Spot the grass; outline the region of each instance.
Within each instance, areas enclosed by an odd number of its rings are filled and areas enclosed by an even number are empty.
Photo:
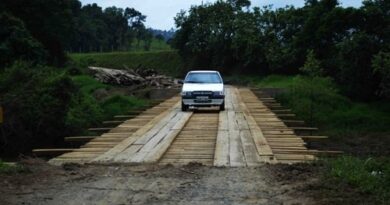
[[[29,171],[26,168],[21,165],[18,164],[12,165],[5,162],[0,159],[0,174],[8,174],[19,173]]]
[[[72,76],[72,79],[75,84],[79,87],[81,92],[86,94],[90,94],[94,92],[95,90],[103,88],[107,89],[112,87],[112,86],[104,84],[98,81],[92,77],[87,75],[80,75],[76,76]]]
[[[123,92],[123,88],[104,84],[98,81],[92,77],[87,75],[80,75],[78,76],[72,76],[72,79],[76,85],[81,91],[79,95],[74,97],[72,104],[66,118],[66,124],[74,131],[73,135],[82,134],[89,134],[84,129],[93,126],[98,126],[102,121],[112,119],[114,115],[125,114],[130,111],[138,108],[149,103],[147,99],[141,99],[131,96],[127,96],[121,93]],[[100,89],[105,89],[104,96],[98,97],[94,92]]]
[[[132,96],[115,95],[113,96],[108,98],[101,102],[100,101],[100,105],[104,112],[105,117],[103,118],[108,119],[115,115],[127,113],[125,112],[128,111],[136,109],[144,105],[148,104],[147,100],[137,98]]]
[[[327,175],[330,180],[335,180],[336,183],[345,183],[357,187],[364,193],[375,195],[378,203],[385,204],[390,200],[390,159],[380,160],[372,158],[362,159],[354,157],[348,156],[344,156],[335,159],[326,161],[325,163],[328,167],[328,171]]]
[[[122,114],[127,111],[138,108],[149,103],[144,99],[140,99],[133,96],[128,96],[116,94],[102,99],[95,99],[104,113],[104,119],[107,119],[115,115]],[[73,76],[72,78],[76,85],[80,88],[81,92],[87,95],[93,95],[94,91],[99,90],[97,89],[115,90],[115,87],[110,85],[104,84],[98,81],[92,77],[87,75],[82,75],[78,76]]]
[[[153,38],[150,46],[149,51],[167,51],[172,50],[171,46],[164,41],[163,40],[159,40],[155,38]],[[144,46],[144,41],[140,41],[139,46],[137,46],[137,42],[133,42],[133,47],[132,45],[131,51],[135,51],[140,52],[145,51]]]
[[[154,69],[161,73],[176,77],[183,76],[183,71],[185,66],[177,51],[171,51],[161,51],[139,52],[123,52],[101,53],[69,54],[70,58],[77,63],[82,67],[92,66],[110,67],[108,68],[124,69],[128,68],[133,69],[139,68],[144,69]]]

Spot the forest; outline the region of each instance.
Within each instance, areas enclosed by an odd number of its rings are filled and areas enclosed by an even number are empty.
[[[82,6],[80,1],[76,0],[69,0],[51,1],[47,0],[27,1],[22,1],[5,0],[0,3],[1,34],[2,52],[0,62],[0,66],[9,65],[15,60],[25,60],[40,63],[47,63],[58,66],[63,66],[66,62],[66,52],[95,52],[120,51],[126,51],[135,46],[142,46],[147,51],[154,36],[145,26],[146,16],[140,12],[133,8],[124,8],[110,7],[103,9],[96,4],[89,4]]]
[[[340,6],[338,0],[306,0],[304,8],[296,8],[289,6],[284,8],[274,9],[270,6],[262,8],[249,8],[251,2],[247,0],[229,0],[198,6],[194,6],[187,12],[180,12],[175,19],[178,30],[172,44],[186,59],[190,59],[199,67],[213,67],[222,69],[227,72],[265,75],[270,74],[295,74],[302,73],[301,67],[309,60],[317,64],[318,69],[314,73],[318,75],[332,77],[349,97],[364,100],[389,97],[390,75],[389,65],[390,31],[390,2],[381,0],[365,0],[360,8],[345,8]]]

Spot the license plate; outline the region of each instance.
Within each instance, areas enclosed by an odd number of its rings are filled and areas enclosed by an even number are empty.
[[[210,98],[207,96],[197,96],[196,99],[199,100],[207,100]]]

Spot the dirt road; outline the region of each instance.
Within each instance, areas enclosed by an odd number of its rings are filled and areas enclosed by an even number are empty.
[[[294,182],[278,180],[275,176],[274,167],[267,165],[255,168],[220,168],[201,166],[195,164],[179,167],[155,165],[151,166],[91,166],[67,165],[62,168],[49,165],[44,162],[36,161],[29,165],[32,173],[15,176],[2,176],[1,187],[0,204],[113,204],[232,204],[315,204],[310,198],[301,193],[300,187],[310,182],[305,173],[295,172]]]

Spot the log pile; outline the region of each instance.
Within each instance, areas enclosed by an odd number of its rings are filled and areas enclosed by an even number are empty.
[[[167,76],[158,74],[155,70],[151,69],[136,69],[120,70],[107,68],[97,67],[89,67],[89,69],[97,80],[103,83],[109,84],[129,86],[137,85],[150,86],[161,88],[167,88],[178,87],[180,86],[177,79],[172,78]]]

